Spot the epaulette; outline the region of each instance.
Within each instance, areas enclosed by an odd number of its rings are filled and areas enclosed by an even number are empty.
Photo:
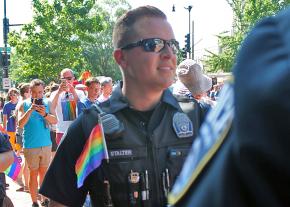
[[[202,122],[203,117],[200,115],[202,114],[201,111],[202,110],[198,102],[193,98],[186,96],[178,95],[174,95],[177,100],[180,107],[183,112],[187,114],[187,115],[191,120],[194,126],[193,127],[197,132]]]

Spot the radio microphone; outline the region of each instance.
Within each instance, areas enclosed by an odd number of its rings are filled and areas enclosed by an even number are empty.
[[[109,138],[113,139],[121,136],[124,131],[124,127],[123,123],[119,121],[115,115],[104,112],[97,104],[93,104],[100,113],[100,115],[104,131],[104,134],[108,136],[108,138]]]

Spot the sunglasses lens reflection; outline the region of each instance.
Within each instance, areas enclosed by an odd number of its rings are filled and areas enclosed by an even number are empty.
[[[172,50],[174,54],[177,53],[179,47],[179,43],[175,40],[171,40],[167,41],[161,39],[155,38],[153,39],[147,39],[143,40],[142,45],[143,49],[147,52],[155,52],[157,53],[161,51],[165,46],[166,43]]]

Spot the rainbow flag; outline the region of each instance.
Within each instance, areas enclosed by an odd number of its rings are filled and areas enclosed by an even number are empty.
[[[75,119],[76,119],[76,101],[72,100],[63,100],[61,101],[61,105],[63,116],[63,121],[71,121]]]
[[[89,137],[86,142],[84,147],[76,163],[75,167],[75,171],[77,175],[77,185],[79,189],[82,186],[85,179],[91,172],[100,166],[103,159],[109,159],[105,138],[103,131],[103,129],[100,117],[98,119],[99,121],[97,125],[95,126],[91,132]]]
[[[85,70],[87,71],[84,71],[81,75],[78,80],[79,83],[85,84],[85,82],[88,78],[92,77],[92,75],[90,71],[89,70]]]
[[[17,178],[21,170],[21,165],[20,160],[16,155],[14,152],[14,160],[12,164],[4,171],[4,173],[15,181],[16,181]]]

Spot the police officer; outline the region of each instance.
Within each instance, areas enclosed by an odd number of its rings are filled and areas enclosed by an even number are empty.
[[[221,94],[218,105],[209,113],[200,131],[200,136],[194,143],[180,176],[169,195],[170,205],[178,207],[231,207],[258,206],[262,207],[269,206],[289,206],[290,202],[290,158],[289,154],[290,142],[290,117],[289,96],[290,88],[289,84],[290,76],[289,68],[290,48],[289,40],[290,36],[290,7],[288,9],[274,16],[266,18],[257,24],[249,34],[242,46],[234,70],[235,80],[234,84],[226,85]],[[196,146],[202,146],[196,151]]]
[[[93,107],[86,111],[72,124],[60,146],[43,182],[40,193],[50,198],[50,206],[82,206],[89,191],[93,206],[163,206],[167,205],[167,195],[180,171],[186,155],[197,132],[197,128],[194,125],[195,120],[188,117],[182,110],[177,101],[167,88],[173,83],[176,67],[176,54],[179,48],[178,43],[175,39],[173,31],[163,12],[153,6],[144,6],[129,11],[117,20],[113,33],[114,55],[115,60],[120,67],[123,77],[123,82],[115,88],[109,100],[101,104],[103,112],[115,115],[125,128],[120,134],[118,129],[118,135],[111,133],[105,133],[110,163],[104,162],[86,178],[84,184],[81,188],[77,189],[77,177],[74,170],[76,162],[93,127],[96,122],[98,110]]]

